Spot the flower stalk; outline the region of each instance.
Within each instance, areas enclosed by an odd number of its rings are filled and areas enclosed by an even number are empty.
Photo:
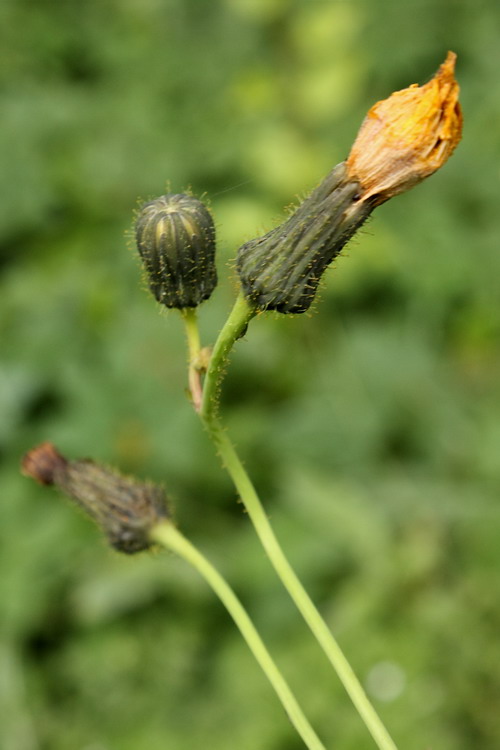
[[[209,362],[203,387],[203,393],[200,414],[201,418],[207,427],[217,412],[220,389],[227,364],[229,354],[235,342],[245,334],[250,320],[255,316],[256,311],[247,301],[241,293],[237,298],[232,310],[217,339]]]
[[[195,411],[199,412],[202,400],[202,379],[203,365],[201,361],[201,355],[200,338],[198,325],[196,308],[184,308],[180,311],[183,318],[188,346],[188,388],[190,397]]]
[[[276,536],[253,484],[241,461],[233,444],[217,416],[218,402],[216,398],[207,399],[204,391],[203,406],[200,416],[223,464],[231,479],[261,543],[275,571],[342,683],[379,750],[397,750],[396,746],[370,701],[338,643],[289,562]],[[213,352],[219,354],[208,370],[204,386],[208,393],[217,393],[226,368],[231,345],[238,339],[238,332],[247,325],[249,318],[245,316],[245,307],[239,298],[231,314],[232,324],[223,328]]]
[[[279,698],[291,722],[309,750],[325,750],[325,747],[311,726],[282,674],[278,668],[245,609],[224,578],[199,550],[169,522],[158,524],[151,532],[151,539],[180,556],[197,570],[211,587],[231,616],[248,646]]]

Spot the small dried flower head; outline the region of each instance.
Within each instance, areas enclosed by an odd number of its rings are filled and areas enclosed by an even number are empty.
[[[157,523],[169,517],[165,494],[161,488],[121,475],[117,471],[99,465],[90,460],[68,460],[61,455],[51,443],[46,442],[34,448],[25,455],[22,462],[22,471],[26,475],[45,485],[53,485],[72,498],[104,531],[111,545],[121,552],[131,554],[151,547],[150,532]]]
[[[55,448],[50,442],[44,442],[31,450],[22,458],[21,469],[23,474],[32,478],[41,484],[46,485],[53,485],[55,482],[55,477],[66,469],[67,461]]]
[[[392,197],[409,189],[436,171],[447,161],[461,138],[462,116],[458,99],[459,87],[454,75],[456,56],[453,52],[449,52],[445,61],[431,80],[421,87],[416,84],[394,93],[387,99],[376,103],[368,112],[350,152],[347,162],[348,175],[359,181],[362,188],[362,198],[378,205]]]
[[[215,264],[215,229],[211,214],[202,202],[192,196],[184,194],[167,194],[144,205],[138,215],[136,222],[136,238],[138,250],[147,273],[149,286],[157,301],[169,308],[183,309],[189,307],[195,307],[210,296],[217,283],[217,276]]]

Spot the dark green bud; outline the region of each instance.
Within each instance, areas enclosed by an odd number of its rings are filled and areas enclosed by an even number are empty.
[[[373,208],[370,204],[359,200],[359,184],[346,175],[345,164],[341,163],[335,167],[323,181],[285,222],[262,237],[249,241],[239,249],[237,257],[237,269],[246,299],[257,310],[274,310],[284,313],[303,313],[309,308],[314,298],[321,277],[324,271],[370,214]]]
[[[90,460],[68,460],[61,455],[52,444],[46,442],[34,448],[25,455],[22,462],[22,472],[42,484],[55,486],[75,501],[103,530],[112,546],[123,553],[131,554],[149,548],[152,544],[149,535],[155,525],[169,517],[164,490],[149,483],[140,482],[133,478],[124,476],[114,470],[97,464]]]
[[[150,288],[157,301],[169,308],[183,309],[189,307],[195,307],[210,296],[217,283],[217,275],[215,265],[215,229],[211,215],[203,203],[190,195],[182,194],[168,194],[143,205],[136,222],[136,236],[137,246],[146,270]]]

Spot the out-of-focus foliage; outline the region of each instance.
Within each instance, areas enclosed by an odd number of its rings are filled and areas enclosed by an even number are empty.
[[[300,750],[284,714],[220,605],[195,574],[174,558],[146,555],[128,560],[108,550],[90,525],[59,498],[18,475],[19,458],[31,445],[48,438],[69,456],[90,456],[168,485],[181,526],[225,572],[248,606],[329,748],[368,750],[374,746],[344,693],[275,579],[183,393],[185,352],[178,316],[160,313],[140,282],[139,266],[125,236],[137,198],[148,199],[170,189],[209,196],[218,228],[219,290],[201,310],[205,342],[212,341],[231,304],[235,286],[230,263],[238,246],[282,218],[282,208],[313,187],[347,152],[366,109],[391,91],[429,78],[451,48],[457,52],[465,119],[464,140],[447,166],[422,186],[384,206],[329,273],[312,316],[258,318],[234,353],[224,400],[229,426],[253,474],[282,542],[335,632],[401,748],[408,750],[499,747],[500,547],[500,236],[498,219],[500,88],[500,11],[496,0],[386,0],[382,3],[293,0],[4,0],[0,3],[2,199],[0,203],[0,531],[1,555],[0,744],[4,750],[195,750]]]

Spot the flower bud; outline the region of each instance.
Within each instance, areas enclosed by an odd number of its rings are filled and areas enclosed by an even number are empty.
[[[239,249],[237,257],[237,269],[246,299],[258,310],[274,310],[284,313],[303,313],[310,307],[323,272],[369,215],[371,211],[370,202],[360,203],[359,198],[359,183],[346,175],[345,164],[341,163],[336,167],[285,222],[262,237],[251,240]]]
[[[453,52],[449,52],[445,61],[431,80],[421,87],[416,84],[394,93],[387,99],[376,103],[368,112],[347,159],[347,172],[350,177],[359,181],[362,191],[362,198],[378,205],[392,197],[409,189],[439,169],[451,155],[461,138],[462,120],[461,108],[458,101],[459,87],[454,75],[456,56]]]
[[[285,313],[298,313],[306,311],[314,298],[321,275],[375,207],[392,197],[411,188],[442,166],[453,152],[461,137],[462,117],[458,99],[459,87],[454,77],[455,53],[449,52],[445,61],[431,81],[420,88],[415,84],[374,105],[368,112],[346,162],[338,165],[285,223],[261,237],[253,240],[240,247],[237,257],[237,269],[246,299],[257,310],[274,310]]]
[[[90,460],[68,460],[58,453],[51,443],[44,443],[27,452],[22,462],[23,473],[46,485],[54,485],[71,498],[98,524],[105,533],[111,545],[119,551],[130,554],[144,550],[153,545],[148,535],[155,525],[169,516],[165,494],[161,488],[126,477],[111,469],[99,465]]]
[[[169,308],[181,308],[195,307],[210,296],[217,283],[217,275],[215,265],[215,229],[211,215],[203,203],[190,195],[180,194],[168,194],[143,205],[136,221],[136,236],[137,246],[147,273],[149,286],[157,301]]]

